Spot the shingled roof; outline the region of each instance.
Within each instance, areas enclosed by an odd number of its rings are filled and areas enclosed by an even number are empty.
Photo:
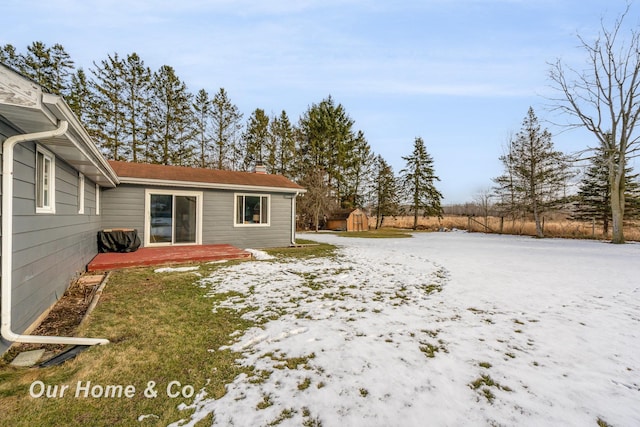
[[[272,190],[276,189],[298,191],[304,191],[304,188],[281,175],[208,169],[177,166],[173,166],[115,161],[108,161],[122,183],[152,183],[168,185],[180,184],[186,186],[221,188],[264,187]]]

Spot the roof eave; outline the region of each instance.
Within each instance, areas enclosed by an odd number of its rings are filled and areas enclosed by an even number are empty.
[[[50,112],[55,117],[59,120],[66,120],[69,124],[70,129],[66,135],[76,151],[81,154],[81,158],[76,158],[64,159],[100,185],[106,187],[115,187],[119,182],[118,176],[101,153],[84,127],[66,103],[60,96],[43,93],[43,104]],[[91,165],[86,165],[87,160]],[[64,153],[61,157],[65,158]]]
[[[128,177],[119,176],[119,182],[122,184],[149,185],[157,186],[182,187],[209,189],[229,190],[236,191],[270,192],[292,194],[299,194],[304,193],[308,190],[302,188],[282,187],[234,184],[213,183],[209,182],[187,181],[160,179],[155,179]]]
[[[10,68],[0,64],[0,112],[18,132],[31,133],[47,131],[56,129],[60,121],[66,121],[69,125],[68,131],[64,135],[42,142],[56,155],[82,173],[91,180],[104,187],[115,187],[118,183],[118,177],[99,151],[95,144],[73,112],[60,96],[46,93],[37,84]]]

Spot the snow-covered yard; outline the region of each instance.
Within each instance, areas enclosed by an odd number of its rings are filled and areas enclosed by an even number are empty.
[[[341,246],[338,257],[306,260],[257,260],[223,268],[201,282],[212,294],[235,293],[220,305],[240,310],[250,308],[245,316],[260,322],[260,326],[230,337],[229,346],[244,355],[238,362],[255,368],[253,376],[243,375],[227,386],[227,394],[217,401],[201,394],[186,409],[196,410],[179,425],[192,425],[212,411],[215,415],[215,425],[257,426],[272,423],[280,425],[367,426],[557,425],[596,426],[599,419],[613,426],[640,425],[640,244],[619,246],[598,242],[483,235],[455,232],[418,234],[408,239],[354,239],[325,234],[303,236]]]

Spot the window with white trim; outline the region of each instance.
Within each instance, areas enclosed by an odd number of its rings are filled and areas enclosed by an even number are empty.
[[[95,189],[95,213],[96,215],[100,215],[100,188],[99,184],[96,184]]]
[[[78,193],[77,198],[78,196],[78,214],[84,214],[85,204],[85,176],[81,173],[79,171],[78,176],[78,184],[77,189]]]
[[[270,219],[270,195],[250,194],[235,194],[235,225],[238,226],[243,225],[268,226]]]
[[[36,190],[36,213],[55,213],[55,158],[53,154],[44,148],[36,146],[36,180],[35,184]]]

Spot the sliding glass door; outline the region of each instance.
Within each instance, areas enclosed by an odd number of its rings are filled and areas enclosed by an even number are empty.
[[[196,219],[197,221],[196,210],[197,198],[194,196],[181,196],[175,195],[174,200],[175,204],[173,228],[174,243],[196,243]]]
[[[146,199],[147,212],[146,233],[146,244],[151,245],[200,244],[201,205],[202,193],[190,192],[176,192],[147,190]]]

